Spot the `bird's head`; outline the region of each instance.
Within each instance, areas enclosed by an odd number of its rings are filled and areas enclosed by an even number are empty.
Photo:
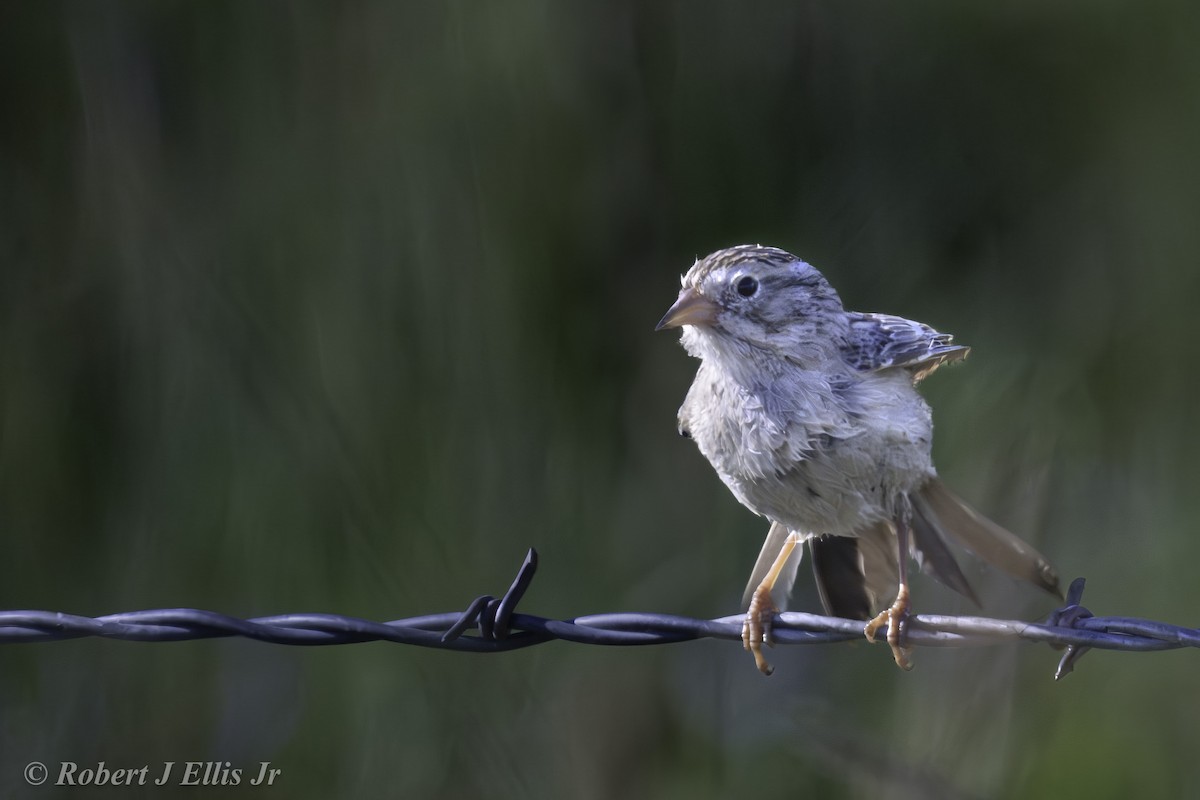
[[[715,252],[697,261],[683,277],[680,295],[658,324],[656,330],[684,327],[683,342],[688,351],[703,358],[711,351],[748,346],[761,350],[797,353],[810,349],[835,332],[832,328],[842,324],[844,309],[836,292],[815,268],[793,255],[777,248],[754,245],[742,245]]]

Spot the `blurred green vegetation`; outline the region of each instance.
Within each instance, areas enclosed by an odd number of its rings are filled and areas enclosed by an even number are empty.
[[[671,336],[651,332],[693,258],[734,243],[763,242],[790,249],[822,268],[850,307],[920,318],[974,346],[972,360],[929,381],[941,475],[984,510],[1038,544],[1068,578],[1087,575],[1092,609],[1200,625],[1197,465],[1199,359],[1191,332],[1200,284],[1200,12],[1187,2],[963,4],[947,0],[893,5],[748,3],[8,3],[0,14],[0,603],[88,614],[191,605],[245,616],[312,609],[382,619],[460,608],[476,594],[502,591],[529,544],[543,557],[526,609],[551,616],[638,609],[709,617],[733,612],[766,526],[737,505],[690,443],[676,439],[674,416],[695,368]],[[0,658],[0,795],[30,796],[20,770],[30,759],[136,765],[172,760],[273,761],[286,797],[886,797],[1193,796],[1200,791],[1197,654],[1091,654],[1063,684],[1050,682],[1057,654],[1038,648],[917,653],[917,670],[901,675],[882,647],[779,648],[770,681],[728,642],[613,651],[558,644],[502,656],[474,656],[377,645],[295,650],[237,641],[155,645],[83,641],[4,648]],[[1047,600],[969,564],[994,615],[1043,615]],[[938,586],[919,582],[917,609],[968,611]],[[817,602],[804,577],[797,606]]]

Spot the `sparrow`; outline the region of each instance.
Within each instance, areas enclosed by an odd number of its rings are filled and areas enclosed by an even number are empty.
[[[911,606],[907,570],[910,556],[926,573],[980,605],[949,545],[960,545],[1001,570],[1061,597],[1057,572],[1035,548],[974,510],[939,480],[931,459],[932,412],[915,387],[940,366],[964,360],[970,349],[925,324],[890,315],[846,311],[838,294],[818,270],[785,250],[758,245],[741,245],[715,252],[697,261],[682,278],[682,290],[655,330],[682,328],[681,344],[701,363],[678,415],[680,435],[692,439],[739,502],[772,523],[746,589],[742,641],[764,675],[772,672],[761,645],[771,643],[771,623],[791,589],[807,542],[820,599],[828,615],[865,620],[864,633],[870,642],[884,625],[896,665],[912,668],[900,635]]]

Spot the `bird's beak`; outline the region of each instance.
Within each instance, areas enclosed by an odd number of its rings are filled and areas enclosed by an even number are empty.
[[[719,307],[693,288],[685,288],[680,293],[676,301],[656,326],[655,331],[690,325],[712,326],[716,321]]]

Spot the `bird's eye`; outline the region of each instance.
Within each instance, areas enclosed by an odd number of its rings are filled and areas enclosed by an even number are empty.
[[[759,287],[758,281],[754,278],[750,276],[743,276],[737,283],[735,288],[739,295],[747,298],[753,296],[757,291]]]

